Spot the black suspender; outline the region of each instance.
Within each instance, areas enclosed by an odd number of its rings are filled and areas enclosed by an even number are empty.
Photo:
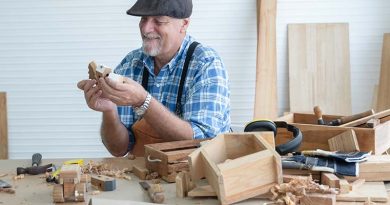
[[[188,69],[191,58],[195,49],[199,43],[197,42],[193,42],[189,47],[184,64],[179,86],[176,103],[176,107],[175,111],[178,116],[181,116],[182,112],[181,99],[184,85]],[[144,66],[142,81],[142,86],[143,86],[146,91],[147,89],[149,75],[149,73],[145,67]]]

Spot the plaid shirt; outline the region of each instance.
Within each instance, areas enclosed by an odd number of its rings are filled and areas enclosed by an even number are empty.
[[[214,137],[218,134],[228,132],[230,128],[230,93],[228,85],[228,76],[221,59],[213,49],[199,44],[195,50],[189,65],[187,74],[183,89],[182,101],[182,118],[190,123],[194,133],[193,138],[197,139]],[[157,76],[154,73],[154,58],[144,54],[141,48],[133,51],[128,54],[117,67],[113,72],[130,78],[142,84],[142,75],[144,67],[148,70],[149,74],[148,85],[148,92],[157,100],[174,113],[175,112],[178,89],[186,55],[189,45],[194,41],[192,37],[187,35],[182,43],[179,51],[168,64],[161,68]],[[140,118],[136,115],[131,106],[118,106],[118,111],[120,119],[130,132],[130,139],[129,150],[134,143],[134,137],[131,130],[131,126]]]

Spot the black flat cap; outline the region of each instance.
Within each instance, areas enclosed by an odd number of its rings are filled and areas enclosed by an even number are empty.
[[[179,19],[186,18],[190,17],[192,13],[192,0],[138,0],[127,12],[128,15],[139,16],[168,16]]]

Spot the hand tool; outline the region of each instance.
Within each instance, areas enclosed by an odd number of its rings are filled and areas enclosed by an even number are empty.
[[[41,163],[42,155],[38,153],[34,153],[32,157],[32,166],[27,168],[19,167],[17,169],[17,175],[24,174],[28,174],[35,175],[45,173],[47,169],[53,166],[52,164],[48,164],[43,166],[39,166]]]
[[[8,183],[2,180],[0,180],[0,188],[11,188],[12,186]]]
[[[97,175],[95,176],[91,176],[91,184],[97,187],[99,190],[104,191],[112,191],[116,189],[116,181],[114,178],[102,175]]]
[[[340,118],[335,120],[332,120],[330,123],[329,121],[329,125],[334,126],[338,126],[355,120],[372,115],[374,114],[374,112],[372,108],[371,110],[370,110],[360,113],[354,115],[346,116]]]
[[[314,110],[315,116],[316,116],[318,120],[317,123],[320,125],[325,125],[325,123],[322,117],[322,111],[319,106],[315,106],[313,110]]]
[[[164,193],[163,195],[163,190],[160,184],[154,184],[150,185],[149,183],[145,182],[139,182],[139,183],[143,189],[147,191],[149,196],[153,203],[160,203],[160,204],[164,202],[165,198]]]

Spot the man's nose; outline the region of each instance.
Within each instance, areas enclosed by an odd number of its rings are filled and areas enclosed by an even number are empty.
[[[155,24],[152,22],[154,21],[148,20],[146,21],[145,21],[140,25],[142,33],[148,33],[153,32],[155,31],[154,27],[155,29]]]

